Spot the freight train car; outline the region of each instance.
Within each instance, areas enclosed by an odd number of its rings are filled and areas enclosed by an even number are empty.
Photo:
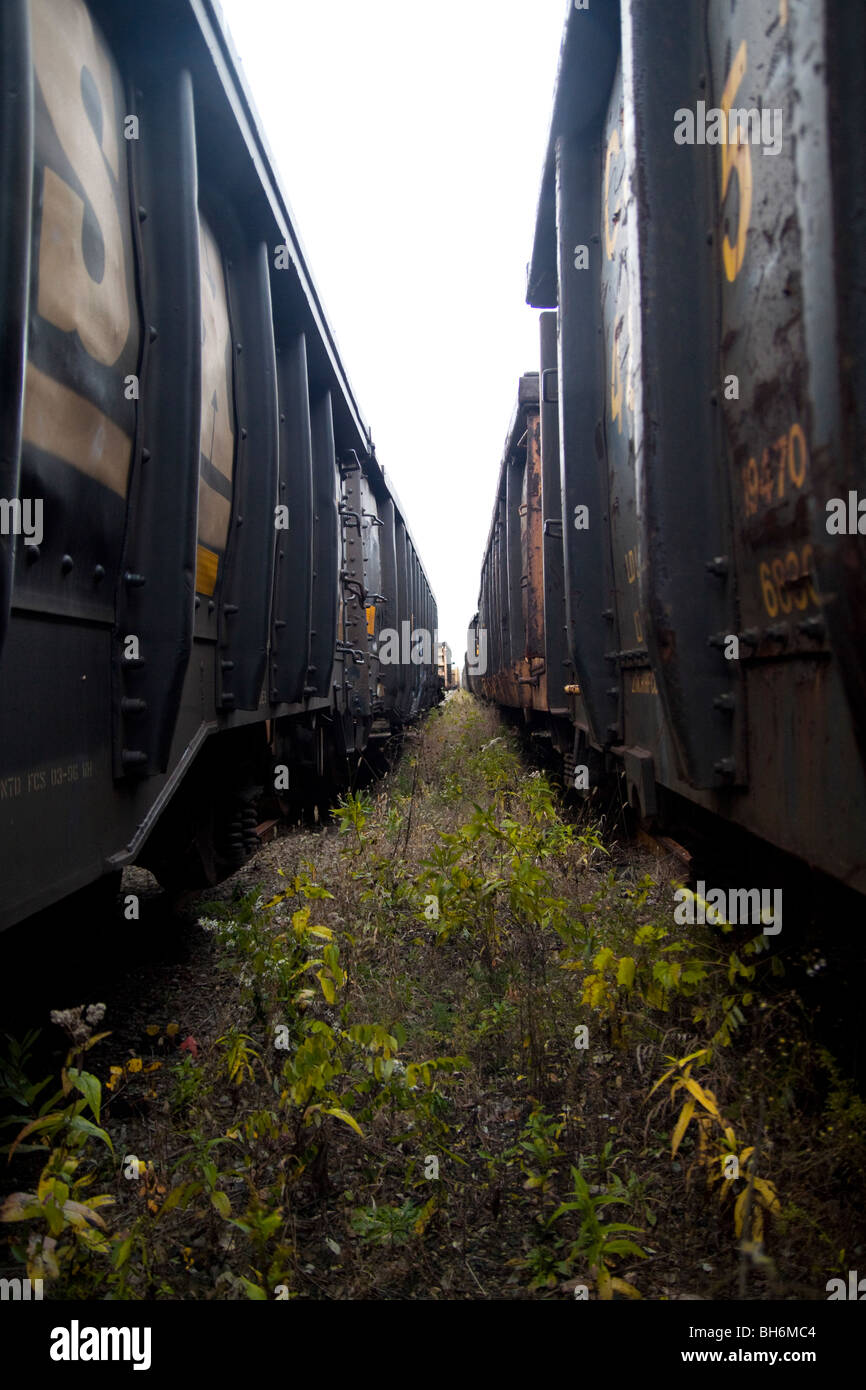
[[[542,310],[540,372],[523,379],[500,476],[469,655],[488,645],[486,674],[470,675],[470,686],[552,735],[578,788],[618,770],[627,801],[646,819],[708,812],[866,892],[866,453],[864,449],[866,242],[862,59],[866,46],[866,10],[845,0],[696,0],[690,3],[595,0],[569,7],[528,281],[528,303]]]
[[[458,668],[452,659],[451,650],[447,643],[438,643],[438,676],[440,687],[443,692],[459,688],[460,681]]]
[[[170,884],[213,880],[238,865],[254,846],[258,793],[325,795],[346,782],[365,746],[388,735],[436,699],[433,650],[410,663],[377,659],[383,628],[436,630],[436,605],[400,506],[378,463],[344,370],[231,45],[212,0],[157,0],[147,5],[104,0],[4,0],[0,15],[0,926],[6,926],[131,862],[144,863]]]

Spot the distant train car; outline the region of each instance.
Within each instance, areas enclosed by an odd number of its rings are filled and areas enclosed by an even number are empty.
[[[866,50],[866,10],[845,0],[709,0],[702,5],[595,0],[568,12],[529,275],[527,302],[542,310],[540,372],[523,378],[502,465],[471,642],[488,642],[486,674],[469,675],[470,687],[550,732],[577,786],[593,785],[608,770],[619,771],[627,801],[647,820],[699,807],[866,892],[866,517],[866,450],[864,446],[864,178],[862,53]]]
[[[0,20],[0,928],[131,862],[145,863],[170,884],[211,881],[237,866],[254,846],[258,794],[323,796],[347,783],[365,746],[387,737],[437,698],[432,648],[418,661],[378,660],[383,630],[436,629],[435,601],[400,506],[383,475],[348,382],[227,34],[212,0],[4,0]]]
[[[456,664],[452,661],[451,650],[447,643],[439,643],[438,648],[438,678],[443,692],[459,688],[460,682],[459,672]]]

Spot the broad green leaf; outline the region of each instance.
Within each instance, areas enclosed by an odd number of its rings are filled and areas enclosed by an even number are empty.
[[[323,971],[319,971],[316,976],[319,981],[322,991],[327,1003],[331,1005],[335,1004],[335,990],[333,982]]]
[[[10,1147],[8,1156],[10,1160],[16,1149],[23,1139],[32,1133],[44,1130],[50,1130],[59,1128],[66,1118],[63,1112],[53,1112],[33,1121],[22,1129]]]
[[[100,1121],[101,1097],[101,1084],[98,1078],[91,1073],[70,1068],[68,1072],[69,1078],[73,1085],[86,1099],[94,1115],[97,1125]]]
[[[636,964],[634,959],[630,957],[622,957],[619,961],[617,972],[617,985],[630,989],[633,985],[635,976]]]
[[[211,1191],[210,1197],[213,1206],[224,1219],[229,1219],[231,1216],[231,1208],[229,1199],[226,1193],[220,1190]]]
[[[172,1189],[168,1194],[163,1202],[157,1215],[158,1218],[163,1216],[182,1203],[187,1195],[193,1195],[188,1191],[192,1184],[180,1184]],[[201,1188],[201,1184],[195,1184],[199,1189]]]
[[[612,1241],[605,1241],[604,1249],[605,1254],[630,1255],[639,1258],[646,1258],[645,1252],[633,1242],[628,1240],[617,1239]]]
[[[112,1259],[113,1265],[115,1269],[120,1269],[129,1259],[133,1246],[133,1238],[130,1236],[124,1239],[120,1244],[115,1247]]]
[[[13,1222],[21,1220],[26,1220],[41,1214],[42,1208],[37,1195],[33,1193],[16,1192],[7,1197],[0,1208],[0,1222]]]
[[[74,1132],[86,1134],[99,1139],[107,1145],[112,1153],[114,1152],[112,1141],[106,1131],[80,1115],[76,1115],[69,1121],[69,1129]]]

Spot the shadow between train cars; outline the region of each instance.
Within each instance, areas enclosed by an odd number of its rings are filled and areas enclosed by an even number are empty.
[[[213,881],[236,868],[255,847],[262,810],[326,801],[346,787],[385,742],[438,698],[436,658],[383,665],[378,646],[384,629],[436,628],[436,604],[402,509],[378,463],[309,271],[234,52],[215,4],[158,0],[147,6],[101,0],[8,0],[0,13],[4,140],[0,144],[0,430],[0,923],[4,928],[133,863],[147,865],[171,887]]]

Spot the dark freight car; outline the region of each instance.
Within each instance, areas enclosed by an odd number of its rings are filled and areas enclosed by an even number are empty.
[[[347,380],[226,33],[210,0],[157,0],[147,5],[103,0],[4,0],[0,13],[0,882],[1,927],[134,860],[152,866],[168,883],[212,879],[240,862],[253,846],[258,793],[326,792],[345,783],[362,750],[436,699],[433,649],[409,665],[379,663],[379,637],[384,628],[436,628],[435,602],[399,505],[385,480]]]
[[[648,819],[674,806],[694,803],[866,892],[866,602],[866,514],[866,458],[863,434],[864,203],[862,57],[866,47],[866,10],[841,0],[709,0],[693,4],[595,0],[568,13],[526,297],[542,314],[541,374],[521,380],[516,421],[507,442],[475,622],[490,646],[487,673],[469,684],[550,730],[569,766],[588,769],[590,785],[606,766],[621,769],[629,802]]]

